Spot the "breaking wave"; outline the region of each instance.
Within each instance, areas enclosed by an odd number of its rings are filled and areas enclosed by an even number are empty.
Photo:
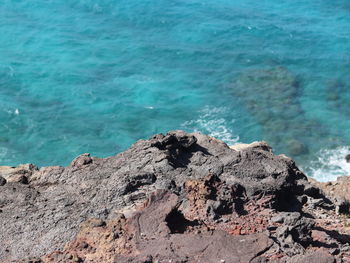
[[[229,121],[224,118],[223,115],[227,114],[228,109],[225,107],[211,107],[207,106],[199,112],[199,118],[195,120],[188,121],[182,124],[185,129],[210,135],[223,141],[229,145],[233,145],[239,141],[239,136],[235,134],[233,130],[229,128],[234,122],[234,120]]]
[[[311,162],[309,166],[305,169],[311,177],[315,178],[316,180],[325,182],[328,181],[332,181],[336,180],[340,176],[350,176],[350,163],[347,163],[345,159],[346,155],[350,153],[350,147],[346,147],[342,146],[344,147],[339,147],[335,149],[324,149],[320,151],[317,155],[317,159]]]

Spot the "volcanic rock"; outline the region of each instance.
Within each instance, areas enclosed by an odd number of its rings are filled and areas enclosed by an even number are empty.
[[[340,176],[342,177],[338,177],[336,181],[332,182],[317,182],[316,180],[310,179],[310,181],[324,193],[324,195],[331,199],[336,207],[336,212],[339,214],[349,214],[350,212],[349,207],[350,209],[350,191],[349,193],[350,185],[350,177],[346,176]]]
[[[347,154],[345,158],[348,163],[350,163],[350,154],[348,154],[348,156]]]
[[[0,199],[0,262],[87,262],[243,262],[301,262],[315,255],[319,255],[328,262],[345,260],[349,256],[348,231],[340,216],[336,215],[334,202],[323,194],[317,187],[312,185],[291,159],[283,155],[276,156],[265,142],[231,148],[221,141],[203,134],[174,131],[165,135],[159,134],[149,139],[136,142],[129,150],[112,157],[101,159],[85,154],[78,157],[67,167],[46,167],[25,173],[27,184],[13,180],[1,186]],[[12,174],[21,168],[6,168],[6,174]]]

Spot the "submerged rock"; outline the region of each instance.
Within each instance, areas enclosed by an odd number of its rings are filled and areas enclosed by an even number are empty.
[[[0,188],[0,239],[0,262],[103,262],[107,263],[118,262],[301,262],[320,249],[322,253],[317,254],[328,260],[342,260],[349,254],[345,245],[348,241],[346,229],[339,226],[334,204],[312,185],[291,159],[283,155],[276,156],[265,142],[230,148],[223,142],[211,137],[197,133],[190,134],[180,131],[173,131],[165,135],[159,134],[147,140],[138,141],[128,150],[115,156],[103,159],[84,154],[75,159],[69,167],[48,167],[33,170],[28,177],[28,184],[17,182],[7,183]],[[322,242],[318,242],[323,236],[329,236]]]
[[[348,154],[345,158],[348,163],[350,163],[350,154]]]
[[[249,70],[244,72],[238,76],[236,81],[232,87],[235,96],[237,96],[242,100],[249,111],[262,126],[263,136],[270,144],[279,149],[286,149],[286,154],[294,156],[298,156],[305,155],[309,150],[306,142],[311,145],[313,138],[320,138],[322,133],[322,128],[317,122],[307,119],[298,98],[300,93],[298,81],[294,75],[285,68],[281,67],[274,67],[276,68]]]
[[[326,83],[326,99],[328,100],[328,104],[331,108],[335,109],[338,114],[341,114],[348,115],[350,111],[349,110],[349,101],[350,97],[348,92],[349,88],[349,79],[347,78],[338,78],[340,79],[335,79],[331,80]]]

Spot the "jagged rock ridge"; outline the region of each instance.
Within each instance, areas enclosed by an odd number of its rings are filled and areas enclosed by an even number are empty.
[[[229,147],[221,141],[198,133],[190,134],[175,130],[165,135],[155,135],[149,140],[138,141],[127,151],[109,158],[101,159],[84,154],[76,158],[69,167],[46,167],[39,169],[32,165],[15,168],[7,167],[0,168],[0,223],[0,258],[1,262],[202,262],[301,262],[317,260],[323,262],[346,262],[349,258],[349,239],[346,226],[336,214],[333,202],[325,197],[319,189],[313,186],[290,158],[274,155],[268,145],[261,143],[244,146]]]

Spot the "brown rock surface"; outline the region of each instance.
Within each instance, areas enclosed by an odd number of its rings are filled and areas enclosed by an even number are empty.
[[[313,179],[309,179],[312,184],[321,189],[326,196],[333,201],[333,202],[336,206],[337,213],[340,214],[349,214],[350,200],[350,177],[346,176],[340,176],[342,177],[338,177],[336,181],[330,182],[319,182]]]
[[[285,156],[276,156],[264,142],[233,149],[220,141],[197,133],[192,134],[176,131],[165,135],[157,135],[148,140],[138,142],[125,152],[109,158],[101,159],[84,154],[76,158],[69,167],[48,167],[21,172],[22,168],[4,168],[7,172],[0,176],[22,174],[28,179],[27,184],[17,180],[6,182],[0,188],[0,262],[46,263],[81,262],[89,263],[98,262],[295,262],[312,262],[316,258],[321,262],[346,262],[350,258],[349,235],[343,215],[337,215],[335,202],[325,196],[320,189],[309,183],[305,175],[296,167],[294,162]]]

